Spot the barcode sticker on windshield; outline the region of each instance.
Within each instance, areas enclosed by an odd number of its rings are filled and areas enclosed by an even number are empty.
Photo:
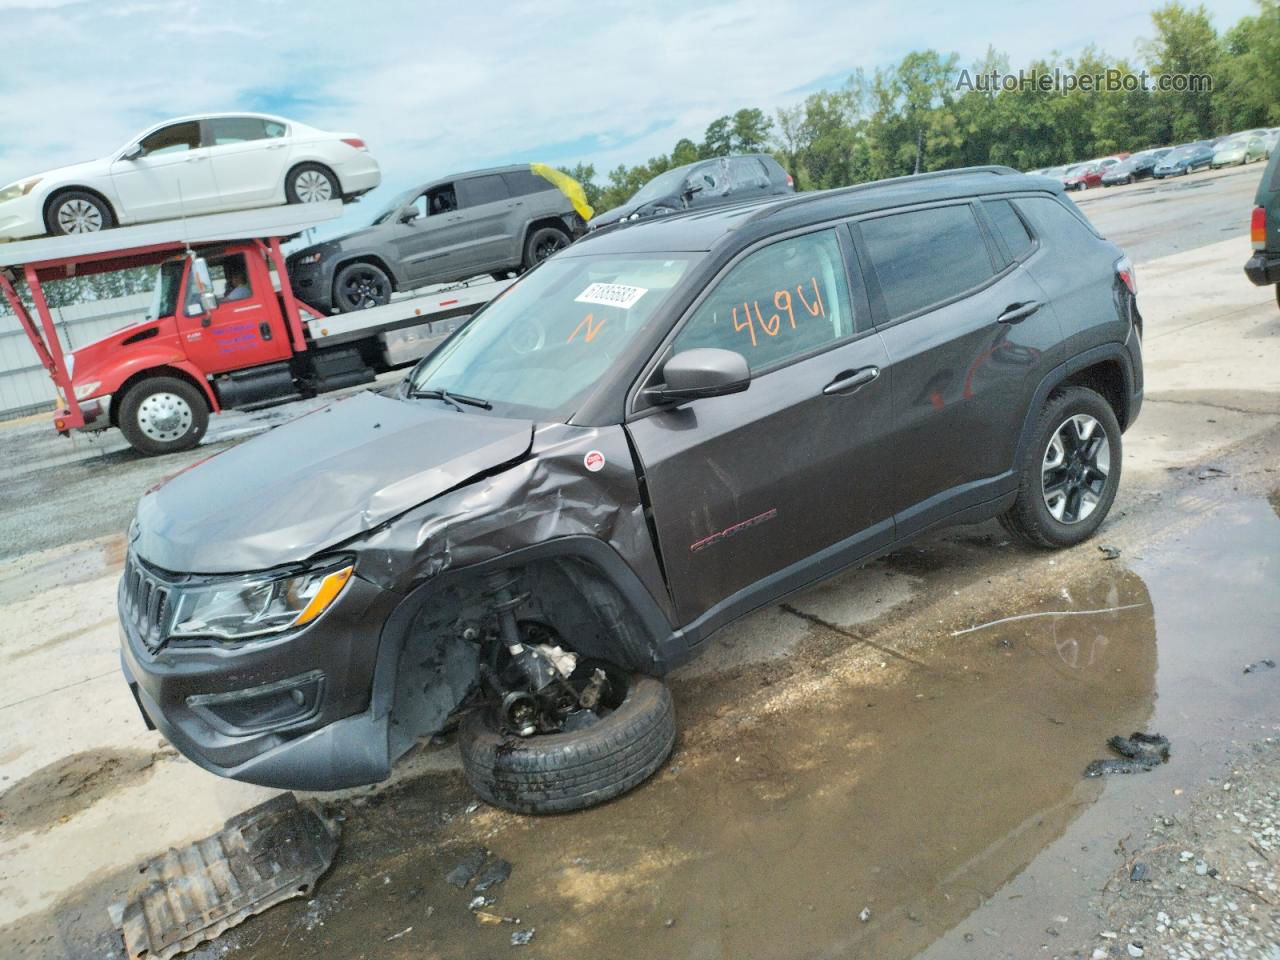
[[[577,302],[617,307],[623,309],[629,309],[647,292],[647,288],[642,288],[621,284],[596,282],[589,285],[575,300]]]

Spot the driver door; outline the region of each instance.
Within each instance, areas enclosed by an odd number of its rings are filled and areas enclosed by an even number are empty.
[[[141,152],[131,159],[120,158],[111,163],[110,174],[120,203],[123,222],[145,222],[205,214],[217,210],[220,202],[218,188],[210,158],[210,150],[202,145],[200,121],[187,121],[166,126],[149,134],[137,145]]]
[[[704,632],[893,541],[891,492],[896,452],[892,442],[887,350],[872,325],[860,281],[851,289],[845,258],[849,244],[844,232],[829,228],[776,241],[743,257],[731,266],[681,325],[666,350],[671,353],[703,346],[737,351],[747,358],[752,378],[747,391],[668,407],[636,410],[626,426],[643,467],[659,543],[680,622]]]
[[[186,295],[177,322],[184,349],[188,358],[207,374],[221,373],[288,358],[292,351],[287,335],[272,322],[272,316],[279,316],[274,304],[275,294],[265,269],[254,271],[242,252],[207,261],[214,290],[219,300],[218,306],[207,314],[202,307],[190,266],[187,271]],[[232,290],[228,279],[234,277],[243,277],[249,293],[240,288]]]
[[[459,208],[459,198],[454,184],[450,182],[429,187],[398,215],[394,224],[392,241],[406,278],[412,284],[417,284],[465,277],[465,271],[473,265],[475,232],[474,227]]]

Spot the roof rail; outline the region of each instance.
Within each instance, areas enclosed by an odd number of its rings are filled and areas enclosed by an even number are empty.
[[[808,202],[892,185],[976,174],[987,174],[1001,176],[1020,175],[1020,171],[1005,165],[980,165],[974,166],[948,169],[875,180],[843,187],[797,194],[792,202],[765,208],[749,218],[747,222],[758,220],[780,210],[786,210]]]

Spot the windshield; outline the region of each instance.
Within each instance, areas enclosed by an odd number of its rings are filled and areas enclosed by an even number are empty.
[[[693,165],[686,165],[668,171],[656,177],[635,193],[627,204],[632,205],[641,205],[649,202],[678,194],[685,179]]]
[[[537,418],[549,415],[566,419],[629,343],[649,323],[668,294],[699,255],[607,255],[552,259],[516,282],[438,350],[424,359],[409,378],[409,394],[440,390],[489,402],[501,415]],[[467,406],[468,414],[480,408]]]
[[[385,222],[394,216],[421,192],[419,188],[414,188],[402,192],[394,197],[382,211],[377,214],[370,225],[377,225]]]
[[[174,315],[176,312],[179,290],[185,265],[184,259],[166,261],[158,270],[155,284],[152,291],[152,300],[147,319],[155,319]]]

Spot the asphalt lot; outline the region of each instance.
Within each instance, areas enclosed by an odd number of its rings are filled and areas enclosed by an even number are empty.
[[[1146,326],[1147,406],[1126,439],[1125,479],[1111,517],[1095,541],[1055,555],[1019,549],[993,525],[956,529],[798,595],[722,631],[709,653],[672,678],[682,730],[675,757],[651,783],[619,801],[579,815],[533,819],[472,805],[449,740],[423,746],[386,786],[333,798],[344,820],[343,850],[313,899],[278,906],[196,953],[207,958],[489,956],[510,948],[511,926],[478,924],[444,874],[468,848],[482,844],[515,865],[493,908],[536,931],[528,955],[945,958],[1126,955],[1140,928],[1147,956],[1169,956],[1149,915],[1225,917],[1227,883],[1236,883],[1232,929],[1253,930],[1254,945],[1278,942],[1273,852],[1237,857],[1232,833],[1210,831],[1217,813],[1256,831],[1267,852],[1278,839],[1261,824],[1280,795],[1266,751],[1280,734],[1276,707],[1280,669],[1243,673],[1244,665],[1280,655],[1280,316],[1271,293],[1244,280],[1248,214],[1261,165],[1161,183],[1091,191],[1077,198],[1094,223],[1135,259]],[[228,443],[298,412],[293,405],[222,419],[199,452],[158,460],[54,437],[42,421],[0,427],[0,743],[0,955],[60,958],[117,955],[104,904],[125,886],[140,859],[206,834],[271,792],[210,777],[144,730],[116,668],[113,596],[131,504],[146,487]],[[1144,776],[1084,780],[1080,771],[1105,753],[1107,736],[1156,729],[1173,739],[1174,760]],[[1166,846],[1221,863],[1219,888],[1175,860],[1166,866],[1155,849]],[[1123,896],[1135,854],[1155,871],[1140,900]],[[1217,809],[1226,782],[1253,805]]]

